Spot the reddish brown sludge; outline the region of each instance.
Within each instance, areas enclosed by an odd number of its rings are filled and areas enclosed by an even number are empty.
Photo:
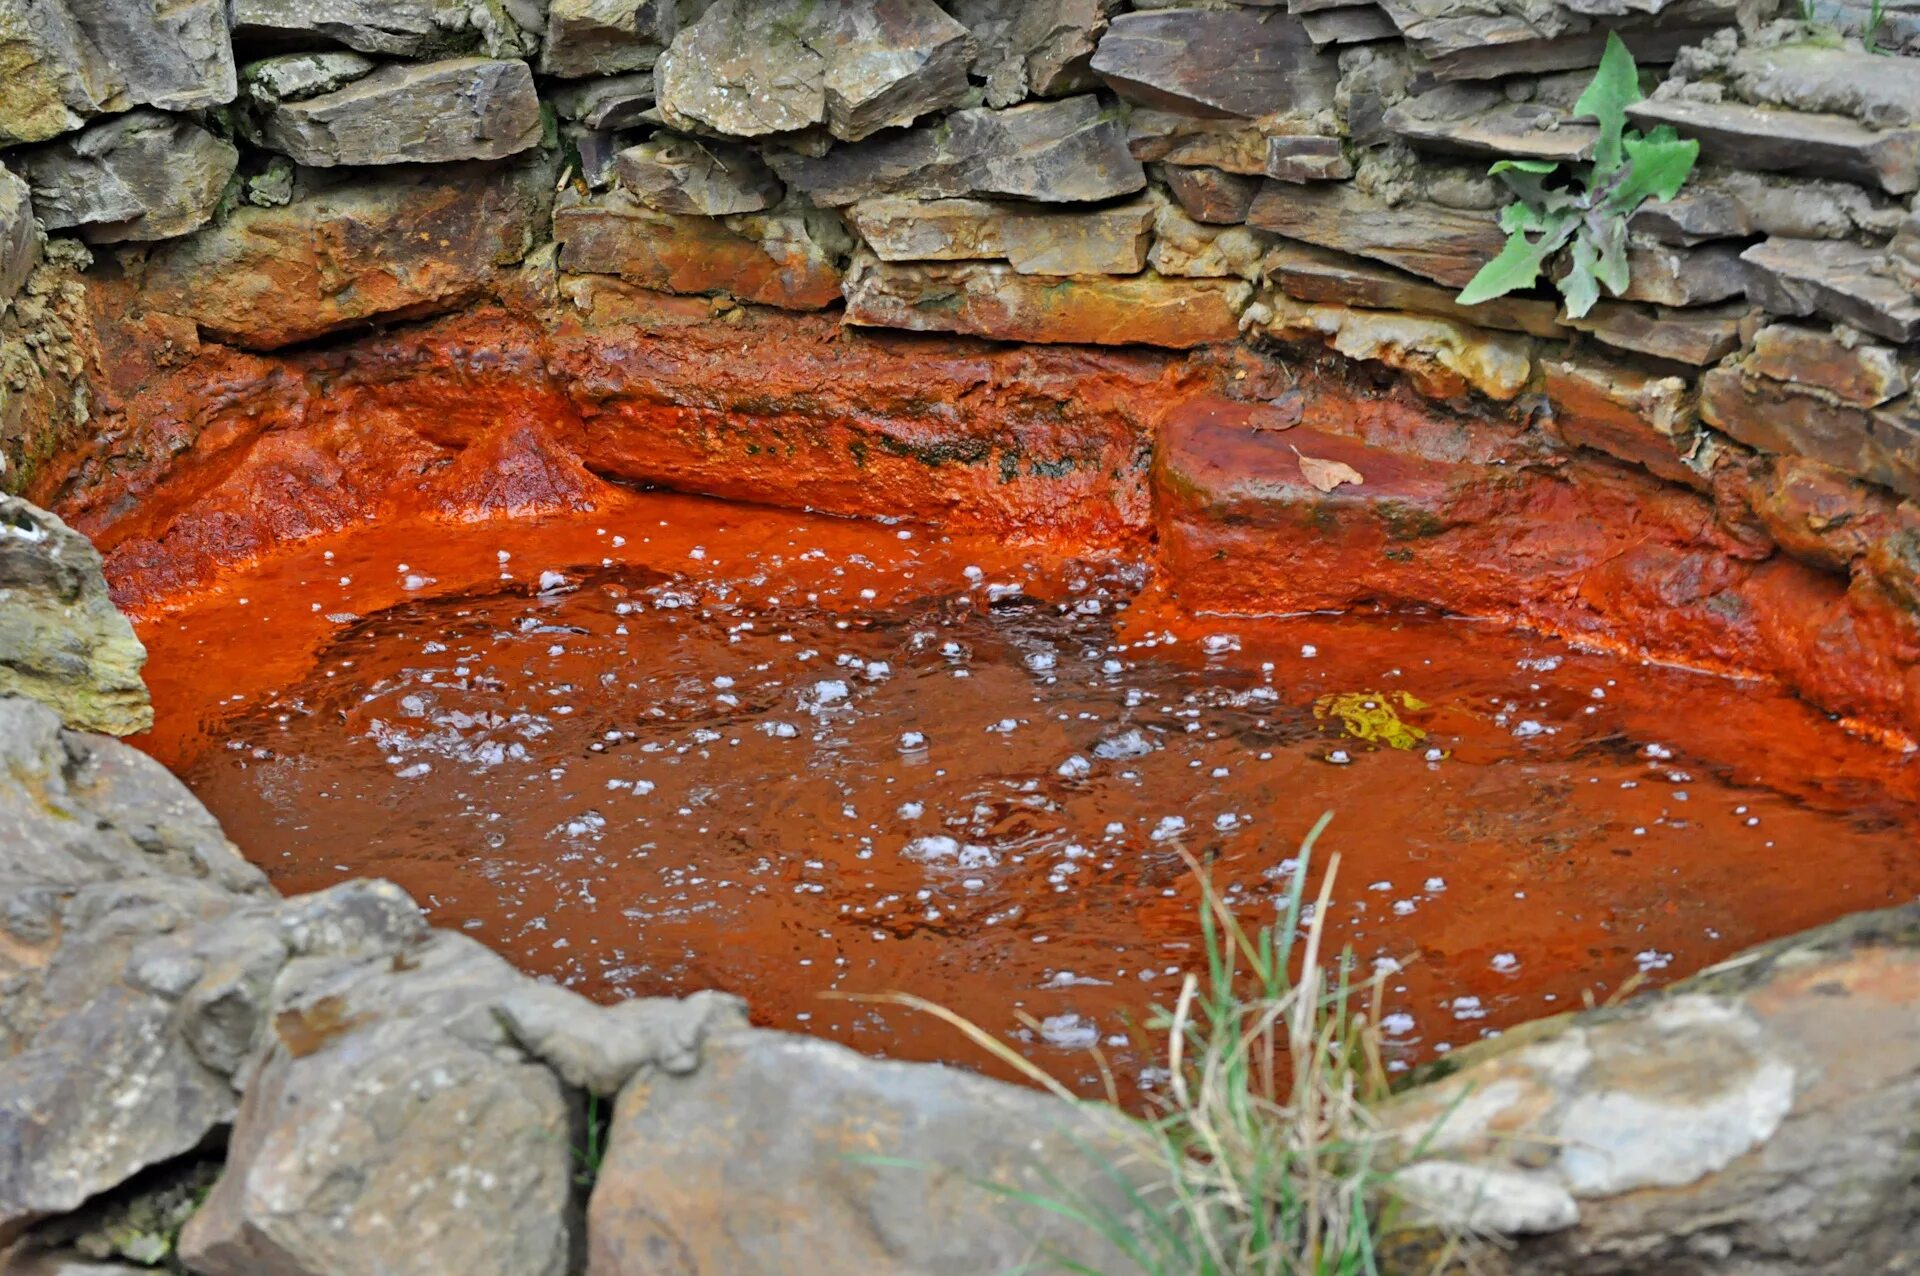
[[[1500,1027],[1697,969],[1747,944],[1919,892],[1909,759],[1846,735],[1813,710],[1769,687],[1633,663],[1492,625],[1408,616],[1180,617],[1127,556],[1081,561],[988,537],[665,496],[612,494],[590,512],[480,523],[398,518],[283,548],[210,586],[142,613],[160,722],[146,747],[183,774],[239,844],[288,891],[362,874],[394,878],[446,925],[466,927],[534,969],[601,996],[724,987],[748,996],[759,1018],[900,1057],[983,1061],[951,1032],[905,1009],[821,998],[822,992],[911,992],[953,1007],[1087,1088],[1096,1083],[1086,1046],[1104,1042],[1130,1084],[1157,1061],[1123,1039],[1199,955],[1194,890],[1180,852],[1202,858],[1247,920],[1264,922],[1295,871],[1294,845],[1323,809],[1336,814],[1324,851],[1341,853],[1332,931],[1364,967],[1392,960],[1386,1023],[1401,1066]]]

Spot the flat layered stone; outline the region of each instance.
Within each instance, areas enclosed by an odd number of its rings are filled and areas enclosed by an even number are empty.
[[[560,0],[551,0],[547,10],[546,38],[541,51],[540,69],[543,74],[568,78],[615,75],[652,70],[664,48],[677,35],[679,10],[673,0]]]
[[[1476,85],[1450,84],[1407,98],[1385,111],[1384,127],[1412,143],[1446,152],[1507,158],[1535,158],[1561,162],[1590,160],[1598,126],[1573,121],[1568,111],[1544,102],[1508,102],[1500,91]]]
[[[251,99],[264,105],[285,101],[295,101],[334,91],[370,73],[381,64],[354,51],[334,50],[329,52],[289,54],[261,59],[242,68],[241,79]]]
[[[553,231],[562,271],[616,275],[624,280],[657,291],[687,294],[723,294],[739,300],[797,310],[819,309],[839,299],[841,280],[830,256],[812,238],[801,216],[790,214],[752,214],[721,219],[656,212],[617,190],[587,200],[564,194],[553,211]]]
[[[1735,103],[1704,103],[1673,99],[1648,99],[1629,106],[1628,118],[1646,130],[1666,123],[1684,136],[1700,141],[1702,158],[1714,164],[1835,178],[1881,188],[1899,195],[1920,189],[1920,128],[1871,129],[1845,116],[1770,109]]]
[[[745,147],[716,142],[706,142],[662,132],[643,142],[619,151],[612,160],[620,184],[642,203],[657,211],[712,216],[759,211],[779,203],[784,193],[780,183],[754,152]]]
[[[1339,72],[1336,58],[1318,50],[1297,18],[1230,7],[1226,9],[1176,9],[1122,14],[1112,20],[1092,58],[1092,69],[1124,97],[1156,107],[1193,114],[1252,118],[1276,113],[1309,114],[1331,107]]]
[[[1406,372],[1423,395],[1451,400],[1473,390],[1499,401],[1511,400],[1525,388],[1532,374],[1532,342],[1521,336],[1496,332],[1437,317],[1329,304],[1301,303],[1279,294],[1266,299],[1267,317],[1250,321],[1256,329],[1283,340],[1319,339],[1350,359],[1379,362]]]
[[[720,0],[680,33],[657,64],[658,105],[667,123],[686,130],[753,138],[823,126],[836,138],[854,142],[884,128],[909,124],[917,117],[952,106],[965,96],[975,45],[967,29],[929,0],[875,0],[862,4],[821,4],[814,0]]]
[[[1895,277],[1903,282],[1910,293],[1920,297],[1920,211],[1916,211],[1903,222],[1889,245],[1888,253]]]
[[[265,143],[303,165],[320,167],[447,162],[508,157],[537,145],[541,135],[540,106],[529,67],[523,61],[458,57],[437,62],[388,65],[340,89],[302,101],[278,104],[266,114],[263,129]]]
[[[1031,97],[1054,97],[1087,91],[1100,84],[1088,63],[1111,14],[1119,7],[1118,0],[954,0],[947,8],[971,31],[979,51],[973,64],[974,75],[986,82],[986,105],[1004,108]]]
[[[186,118],[141,109],[98,122],[72,137],[12,157],[31,187],[35,213],[49,230],[76,228],[91,244],[156,240],[183,235],[209,221],[239,160],[236,148]]]
[[[1628,249],[1629,284],[1618,299],[1674,307],[1710,306],[1739,296],[1747,291],[1748,274],[1740,262],[1740,245],[1711,243],[1689,248],[1665,244],[1649,238],[1630,235]],[[1556,271],[1556,277],[1563,277],[1569,266],[1563,261]]]
[[[1397,37],[1399,33],[1393,22],[1376,4],[1360,4],[1320,10],[1302,16],[1302,25],[1308,36],[1316,46],[1360,43]]]
[[[846,211],[848,223],[882,261],[1006,259],[1017,273],[1047,275],[1129,275],[1145,269],[1155,210],[1153,202],[1143,198],[1121,205],[1089,210],[1036,211],[1024,205],[966,199],[919,201],[897,198],[882,198],[853,204]]]
[[[1461,4],[1454,0],[1377,0],[1407,41],[1427,59],[1429,72],[1441,80],[1471,80],[1576,69],[1598,65],[1610,31],[1617,33],[1641,65],[1671,62],[1678,50],[1736,22],[1738,0],[1700,0],[1679,4],[1656,0],[1631,5],[1610,3],[1590,9],[1578,4],[1545,2],[1522,5]],[[1618,18],[1631,12],[1658,16],[1619,23]],[[1595,17],[1616,19],[1603,25]]]
[[[1353,176],[1354,170],[1341,138],[1306,134],[1281,134],[1268,137],[1262,171],[1276,180],[1298,183],[1321,181],[1343,181]]]
[[[1857,479],[1887,487],[1908,497],[1920,497],[1920,408],[1909,395],[1872,409],[1839,403],[1829,396],[1765,378],[1745,375],[1737,363],[1708,370],[1700,382],[1701,416],[1710,424],[1743,443],[1768,452],[1811,459]]]
[[[628,75],[578,80],[550,88],[545,98],[563,119],[577,122],[593,129],[616,129],[632,127],[645,122],[645,116],[654,105],[654,78],[649,72]]]
[[[1848,329],[1829,330],[1780,323],[1769,325],[1758,332],[1743,365],[1749,373],[1826,392],[1847,403],[1873,408],[1907,392],[1911,384],[1911,367],[1898,350],[1869,341]]]
[[[1684,378],[1652,374],[1603,359],[1584,357],[1542,359],[1543,387],[1551,409],[1551,428],[1568,443],[1593,449],[1640,466],[1666,480],[1703,488],[1704,480],[1684,463],[1699,437],[1697,415],[1692,389]]]
[[[1864,233],[1880,236],[1894,233],[1903,214],[1902,207],[1884,195],[1845,182],[1726,170],[1709,170],[1695,175],[1672,200],[1647,202],[1632,218],[1630,228],[1666,243],[1690,245],[1718,238],[1747,238],[1757,235],[1782,235],[1795,238],[1846,239]]]
[[[1134,158],[1145,161],[1160,161],[1170,165],[1215,167],[1224,171],[1256,176],[1264,173],[1268,137],[1257,124],[1235,118],[1200,117],[1138,106],[1127,115],[1127,145]]]
[[[1283,242],[1271,250],[1264,262],[1266,277],[1281,291],[1298,300],[1417,312],[1485,328],[1524,333],[1550,340],[1565,340],[1569,331],[1559,323],[1557,306],[1552,302],[1512,296],[1499,297],[1469,308],[1456,301],[1457,290],[1441,287],[1406,272],[1362,258],[1303,243]]]
[[[1704,367],[1739,349],[1742,327],[1750,312],[1745,302],[1701,309],[1676,309],[1602,300],[1584,317],[1575,318],[1563,313],[1559,320],[1567,327],[1588,333],[1607,345],[1672,361]]]
[[[954,112],[936,126],[915,129],[832,150],[818,158],[792,151],[771,151],[767,157],[775,172],[790,186],[807,193],[818,205],[840,206],[873,196],[898,195],[927,199],[972,195],[1005,195],[1052,203],[1095,202],[1145,189],[1145,169],[1128,151],[1120,113],[1106,109],[1092,94],[998,110],[980,108]]]
[[[1348,185],[1305,186],[1269,180],[1256,197],[1248,215],[1248,224],[1294,239],[1385,262],[1450,286],[1462,287],[1497,253],[1506,241],[1493,212],[1459,210],[1416,200],[1392,206]]]
[[[1247,282],[1205,279],[1168,279],[1150,272],[1128,277],[1087,276],[1053,280],[1023,275],[1000,263],[895,264],[864,255],[857,257],[846,281],[846,322],[857,325],[968,334],[1006,341],[1116,345],[1139,344],[1181,349],[1236,339],[1238,316],[1253,291]]]
[[[1733,58],[1726,77],[1742,99],[1749,103],[1846,116],[1876,130],[1920,125],[1920,78],[1902,59],[1848,48],[1808,43],[1742,48]]]
[[[500,4],[467,5],[439,0],[229,0],[233,37],[242,44],[278,47],[336,44],[364,53],[411,58],[429,58],[477,52],[493,57],[532,56],[540,46],[535,32],[544,24],[546,6],[510,0]]]
[[[546,164],[510,169],[478,164],[365,173],[339,185],[322,186],[307,179],[285,207],[242,207],[215,228],[154,248],[141,281],[145,308],[186,317],[224,343],[251,349],[272,349],[388,316],[418,317],[457,307],[488,290],[499,267],[520,260],[543,230],[555,174]]]
[[[1219,169],[1202,167],[1166,166],[1164,173],[1168,188],[1187,215],[1199,222],[1214,224],[1236,224],[1244,221],[1260,184],[1257,178],[1227,172]]]
[[[1851,243],[1773,237],[1746,250],[1740,257],[1749,269],[1748,293],[1755,303],[1775,314],[1797,316],[1818,314],[1901,344],[1920,338],[1920,300],[1887,272],[1887,254],[1882,250]]]

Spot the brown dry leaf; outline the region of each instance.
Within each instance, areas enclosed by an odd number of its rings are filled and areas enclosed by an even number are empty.
[[[1255,432],[1279,432],[1300,424],[1304,415],[1305,395],[1296,388],[1291,389],[1257,409],[1250,417],[1251,429]]]
[[[1322,493],[1330,493],[1343,484],[1361,485],[1364,481],[1363,475],[1352,467],[1338,461],[1308,456],[1296,450],[1300,471],[1307,481]]]

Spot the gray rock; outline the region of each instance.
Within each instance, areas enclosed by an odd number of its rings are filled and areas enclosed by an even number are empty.
[[[678,30],[678,8],[674,0],[552,0],[547,11],[546,38],[539,67],[543,74],[564,77],[600,76],[651,70]]]
[[[141,280],[143,306],[149,309],[188,317],[222,341],[251,349],[271,349],[391,315],[417,317],[451,309],[487,291],[499,267],[519,260],[545,231],[555,175],[548,162],[509,168],[483,164],[395,169],[359,174],[330,187],[302,173],[291,204],[270,208],[241,208],[214,229],[154,249]],[[357,245],[350,255],[334,250],[340,242]]]
[[[1887,272],[1888,255],[1882,250],[1845,242],[1800,240],[1773,237],[1746,250],[1740,257],[1749,269],[1747,293],[1755,303],[1775,314],[1795,316],[1821,315],[1898,343],[1920,340],[1920,300]]]
[[[68,1251],[46,1251],[7,1256],[7,1262],[0,1270],[6,1276],[150,1276],[154,1268],[144,1265],[136,1266],[121,1262],[99,1261]]]
[[[973,66],[974,75],[986,82],[986,104],[995,107],[1012,106],[1029,97],[1056,97],[1096,88],[1099,82],[1089,65],[1091,56],[1119,0],[953,0],[947,7],[972,32],[978,51]]]
[[[140,673],[147,653],[109,597],[100,555],[90,543],[55,516],[15,497],[0,495],[0,696],[27,696],[51,707],[70,727],[123,735],[147,729],[152,723],[152,709]]]
[[[0,146],[44,141],[81,127],[88,119],[105,111],[125,109],[125,81],[94,45],[61,0],[32,0],[0,6]]]
[[[1535,158],[1559,161],[1590,160],[1598,126],[1571,120],[1571,112],[1546,102],[1510,102],[1500,90],[1476,84],[1447,84],[1407,98],[1385,111],[1384,126],[1407,141],[1430,149],[1499,158]]]
[[[1725,166],[1838,178],[1905,194],[1920,188],[1920,128],[1874,130],[1844,116],[1767,109],[1736,103],[1710,103],[1662,98],[1641,101],[1628,108],[1629,119],[1645,130],[1666,123],[1684,136],[1699,140],[1703,159]]]
[[[459,57],[431,63],[386,66],[338,90],[298,102],[280,103],[266,114],[263,130],[265,144],[305,166],[431,163],[508,157],[537,145],[541,135],[540,107],[530,70],[523,61]]]
[[[1628,246],[1629,285],[1619,296],[1622,300],[1647,302],[1669,307],[1710,306],[1748,292],[1747,273],[1741,265],[1739,244],[1706,244],[1690,248],[1682,248],[1630,234]]]
[[[530,31],[539,25],[542,7],[509,1],[500,5],[465,3],[460,0],[230,0],[233,35],[239,41],[272,45],[336,43],[359,52],[404,57],[438,57],[477,52],[493,57],[529,56],[538,51],[539,41]]]
[[[1749,103],[1847,116],[1875,130],[1920,125],[1920,78],[1902,59],[1809,43],[1743,48],[1732,60],[1727,77],[1741,99]]]
[[[1397,28],[1381,9],[1372,4],[1357,4],[1325,9],[1303,14],[1301,19],[1303,28],[1316,47],[1369,42],[1396,37],[1399,33]]]
[[[1920,1041],[1901,1009],[1920,988],[1920,908],[1864,914],[1745,953],[1673,988],[1620,1006],[1544,1021],[1453,1056],[1449,1078],[1408,1091],[1384,1115],[1405,1146],[1423,1142],[1425,1159],[1483,1172],[1447,1175],[1437,1211],[1457,1223],[1470,1205],[1508,1232],[1533,1236],[1505,1250],[1496,1270],[1588,1276],[1626,1272],[1789,1272],[1820,1276],[1901,1270],[1917,1238],[1909,1198],[1917,1157],[1908,1135],[1920,1101]]]
[[[41,235],[36,225],[27,182],[18,176],[0,167],[0,314],[4,311],[39,261]]]
[[[1090,210],[1037,210],[1017,204],[964,199],[925,201],[885,197],[853,204],[846,212],[848,223],[883,261],[1007,259],[1017,273],[1048,275],[1134,274],[1145,268],[1155,206],[1147,199]]]
[[[1118,1117],[945,1067],[870,1060],[828,1042],[751,1030],[710,1042],[699,1070],[628,1087],[615,1110],[609,1152],[590,1201],[588,1273],[603,1276],[651,1270],[755,1276],[810,1272],[887,1272],[907,1276],[967,1276],[1032,1268],[1035,1259],[1118,1275],[1139,1270],[1091,1228],[1008,1195],[1020,1191],[1127,1219],[1129,1178],[1153,1173],[1132,1151],[1134,1135]]]
[[[929,0],[868,0],[860,4],[821,4],[814,0],[718,0],[698,21],[680,32],[657,65],[658,104],[666,122],[683,130],[752,138],[824,126],[835,138],[852,141],[955,104],[967,93],[967,70],[976,50],[968,31]]]
[[[650,73],[581,80],[553,87],[546,96],[562,119],[578,122],[592,129],[615,129],[631,127],[642,122],[642,117],[654,106],[654,79]]]
[[[1749,238],[1756,235],[1780,235],[1795,238],[1851,239],[1863,233],[1881,237],[1895,232],[1904,213],[1899,205],[1882,195],[1848,183],[1723,169],[1697,172],[1672,200],[1648,202],[1633,216],[1631,229],[1670,244],[1690,245],[1718,238]]]
[[[954,112],[937,126],[911,130],[851,146],[838,146],[819,159],[789,151],[770,151],[768,159],[779,177],[823,206],[839,206],[873,196],[894,194],[926,199],[971,195],[1007,195],[1047,202],[1091,202],[1140,191],[1147,185],[1143,167],[1127,150],[1123,123],[1092,94],[1000,110],[981,108]]]
[[[227,894],[262,891],[266,879],[238,854],[194,797],[159,764],[138,751],[105,738],[64,730],[53,711],[28,699],[0,698],[0,758],[4,758],[4,783],[0,783],[0,880],[61,888],[156,875],[206,881]]]
[[[1331,107],[1339,72],[1335,57],[1317,50],[1297,18],[1235,9],[1180,9],[1124,14],[1112,19],[1091,61],[1092,69],[1123,96],[1160,108],[1197,114],[1254,117],[1278,113],[1309,115]]]
[[[1903,222],[1889,245],[1889,258],[1894,277],[1902,281],[1910,293],[1920,298],[1920,211],[1916,211]]]
[[[492,1007],[524,979],[502,960],[465,936],[438,931],[395,959],[317,964],[281,982],[269,1045],[245,1078],[245,1098],[235,1122],[225,1174],[181,1235],[181,1252],[191,1269],[206,1276],[327,1276],[377,1272],[398,1276],[563,1276],[575,1241],[569,1204],[573,1153],[572,1107],[553,1074],[516,1050]]]
[[[784,193],[780,183],[752,150],[747,147],[700,140],[662,132],[643,142],[619,151],[613,159],[619,183],[645,205],[662,212],[717,216],[758,211],[779,203]]]
[[[509,992],[496,1007],[516,1042],[556,1071],[567,1084],[599,1096],[616,1096],[637,1073],[683,1075],[699,1066],[705,1042],[715,1035],[748,1027],[746,1004],[740,998],[714,991],[701,991],[684,998],[641,998],[600,1006],[556,985],[528,983]]]
[[[1427,59],[1428,71],[1441,80],[1482,79],[1596,66],[1610,30],[1616,30],[1641,65],[1671,62],[1677,51],[1735,23],[1739,10],[1738,0],[1649,0],[1645,3],[1594,6],[1538,0],[1521,3],[1460,3],[1456,0],[1377,0],[1412,46]],[[1631,11],[1637,16],[1624,23],[1616,19]],[[1617,20],[1602,23],[1593,20],[1597,15]]]
[[[1491,211],[1453,209],[1420,200],[1390,205],[1346,184],[1305,186],[1269,180],[1256,197],[1247,218],[1250,225],[1320,246],[1376,259],[1454,287],[1463,287],[1487,260],[1497,254],[1505,240]]]
[[[233,101],[238,87],[224,0],[63,0],[68,11],[124,85],[122,106],[147,106],[176,111],[200,110]]]
[[[1213,168],[1176,166],[1165,167],[1164,174],[1169,189],[1187,215],[1198,222],[1212,224],[1236,224],[1244,221],[1260,184],[1258,179]]]
[[[1881,485],[1910,498],[1920,498],[1920,407],[1911,394],[1874,408],[1864,408],[1841,401],[1817,388],[1803,388],[1748,374],[1738,363],[1732,362],[1710,370],[1700,379],[1701,415],[1708,423],[1741,442],[1767,452],[1815,461],[1856,479]]]
[[[289,54],[266,58],[251,63],[242,69],[241,77],[251,99],[264,105],[285,101],[297,101],[331,92],[367,75],[379,66],[378,62],[361,54],[344,50],[326,52]]]
[[[76,228],[90,244],[157,240],[185,234],[209,221],[239,161],[235,147],[186,119],[143,109],[105,120],[56,143],[19,154],[18,163],[32,190],[35,212],[49,230]]]

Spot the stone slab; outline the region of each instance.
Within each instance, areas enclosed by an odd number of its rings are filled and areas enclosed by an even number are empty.
[[[1665,124],[1700,142],[1703,160],[1731,166],[1836,178],[1904,194],[1920,188],[1920,129],[1902,128],[1876,131],[1844,116],[1774,110],[1734,103],[1700,103],[1674,99],[1649,99],[1628,107],[1629,118],[1643,130]]]
[[[49,230],[75,228],[92,244],[157,240],[178,236],[204,225],[211,217],[239,160],[236,147],[185,118],[142,109],[96,122],[77,135],[11,157],[31,186],[35,213]]]
[[[1920,498],[1920,409],[1909,395],[1872,410],[1839,403],[1829,397],[1765,378],[1746,376],[1737,364],[1711,369],[1701,380],[1701,414],[1707,422],[1746,445],[1769,452],[1813,460],[1860,480],[1881,485],[1910,498]]]
[[[718,216],[759,211],[779,203],[785,191],[751,148],[678,136],[661,131],[645,141],[617,152],[612,160],[620,184],[646,206],[661,212]]]
[[[1331,107],[1339,68],[1333,55],[1319,51],[1297,18],[1236,8],[1217,9],[1183,8],[1117,15],[1109,25],[1092,58],[1091,68],[1124,97],[1158,108],[1194,114],[1251,118],[1278,113],[1308,115]]]
[[[964,199],[925,201],[882,198],[853,204],[846,213],[849,224],[883,262],[1006,259],[1018,273],[1044,275],[1130,275],[1145,269],[1155,210],[1154,203],[1146,198],[1096,209],[1044,211],[1017,204]]]
[[[1363,258],[1303,243],[1282,242],[1269,253],[1264,264],[1266,277],[1281,291],[1301,301],[1343,304],[1386,310],[1405,310],[1504,331],[1519,332],[1550,340],[1565,340],[1569,332],[1558,320],[1558,307],[1552,302],[1522,297],[1500,297],[1470,308],[1455,301],[1457,290],[1438,286],[1409,273]]]
[[[1882,250],[1851,243],[1773,237],[1742,252],[1741,259],[1748,267],[1748,293],[1755,303],[1775,314],[1794,316],[1820,315],[1898,343],[1920,340],[1920,300],[1887,272],[1888,255]]]
[[[1236,224],[1244,221],[1260,184],[1256,178],[1212,168],[1169,165],[1162,170],[1169,189],[1187,215],[1199,222],[1213,224]]]
[[[1585,316],[1577,319],[1562,313],[1560,320],[1565,326],[1590,334],[1608,346],[1704,368],[1739,349],[1742,327],[1750,311],[1744,301],[1714,308],[1678,309],[1602,300]]]
[[[1862,407],[1876,407],[1907,392],[1912,382],[1912,358],[1904,358],[1899,350],[1867,340],[1847,329],[1829,330],[1777,322],[1759,330],[1744,364],[1749,373],[1826,392],[1847,403]]]
[[[1388,263],[1452,287],[1463,287],[1506,241],[1492,212],[1464,211],[1416,200],[1392,206],[1348,185],[1298,185],[1269,180],[1256,197],[1248,215],[1248,224],[1291,238]]]
[[[1091,90],[1101,83],[1088,64],[1111,13],[1120,7],[1118,0],[952,0],[948,10],[970,30],[979,49],[972,73],[986,84],[986,106],[1012,106],[1029,97],[1054,97]]]
[[[1213,167],[1227,172],[1258,176],[1265,172],[1268,138],[1257,125],[1237,118],[1211,118],[1141,107],[1129,112],[1126,135],[1128,148],[1136,159],[1173,165]]]
[[[547,8],[546,36],[541,50],[540,67],[542,74],[566,78],[615,75],[651,71],[663,50],[678,31],[679,6],[672,0],[552,0]]]
[[[1271,336],[1285,340],[1317,339],[1350,359],[1379,362],[1407,373],[1420,392],[1435,399],[1454,400],[1472,390],[1498,401],[1511,400],[1525,388],[1532,374],[1532,343],[1524,337],[1485,329],[1443,318],[1325,303],[1302,303],[1278,294],[1264,300],[1265,316],[1254,320],[1255,311],[1249,310],[1250,324]]]
[[[530,70],[523,61],[458,57],[430,63],[389,65],[329,94],[275,106],[265,117],[264,143],[305,166],[348,166],[432,163],[505,158],[537,145],[541,136],[541,109]]]

